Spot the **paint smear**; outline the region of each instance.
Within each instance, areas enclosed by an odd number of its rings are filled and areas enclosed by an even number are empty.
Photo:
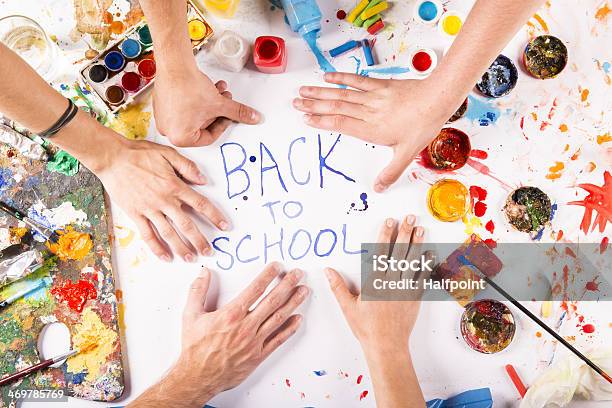
[[[488,126],[495,123],[499,118],[501,114],[500,109],[495,106],[494,102],[490,101],[470,95],[468,104],[468,109],[465,116],[473,122],[478,122],[480,126]]]
[[[369,391],[365,390],[360,394],[359,399],[362,400],[367,397],[368,393],[368,392]]]
[[[327,72],[336,72],[336,70],[331,64],[325,57],[319,47],[317,43],[317,31],[313,31],[306,33],[303,37],[306,42],[314,55],[322,71]]]
[[[97,313],[90,308],[87,308],[82,315],[81,322],[74,327],[73,347],[81,351],[79,354],[67,360],[67,371],[73,373],[78,373],[87,372],[85,379],[92,381],[99,376],[101,369],[105,363],[108,356],[114,352],[118,335],[103,323]]]
[[[600,21],[604,21],[612,11],[609,6],[607,2],[605,4],[596,11],[595,18]]]
[[[120,248],[126,248],[132,243],[135,236],[135,232],[131,229],[126,227],[120,226],[115,226],[116,232],[117,241]]]
[[[565,167],[563,163],[558,161],[556,161],[554,165],[550,167],[549,168],[549,172],[545,177],[550,180],[554,180],[560,178]]]
[[[579,205],[585,208],[584,214],[580,226],[585,235],[589,232],[590,227],[592,232],[599,225],[599,232],[603,233],[608,222],[612,222],[612,176],[609,171],[604,171],[604,184],[600,186],[588,183],[579,184],[578,186],[589,193],[583,200],[568,202],[568,205]],[[594,211],[596,215],[593,221]]]
[[[78,260],[82,259],[90,252],[93,247],[93,243],[89,234],[77,231],[76,231],[70,226],[63,230],[58,231],[59,239],[55,242],[47,242],[47,246],[51,252],[57,255],[62,261],[71,260]]]
[[[54,155],[52,159],[48,161],[47,165],[47,169],[51,172],[55,172],[63,174],[67,176],[73,176],[77,174],[79,170],[79,164],[78,160],[66,152],[61,150]]]
[[[601,144],[605,143],[610,142],[612,141],[612,136],[610,132],[608,132],[608,133],[600,135],[597,136],[597,144],[601,145]]]
[[[132,140],[142,140],[146,138],[148,133],[151,116],[151,112],[144,112],[145,104],[141,103],[142,104],[132,104],[118,114],[116,119],[110,124],[110,128],[121,134],[126,138]]]
[[[97,292],[93,282],[82,279],[73,283],[72,281],[68,280],[57,286],[54,286],[50,291],[59,301],[67,304],[69,308],[81,314],[85,305],[88,300],[95,300],[97,297]]]

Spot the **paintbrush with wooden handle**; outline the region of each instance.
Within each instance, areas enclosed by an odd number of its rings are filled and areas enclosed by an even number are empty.
[[[7,204],[0,201],[0,210],[20,221],[24,222],[26,225],[40,234],[48,241],[56,242],[59,237],[57,233],[48,228],[43,226],[39,223],[30,218],[19,210],[13,208]]]
[[[487,276],[477,267],[467,259],[464,255],[460,255],[458,258],[464,265],[472,267],[484,281],[510,302],[533,321],[562,344],[595,371],[604,378],[607,382],[612,384],[612,377],[568,342],[561,336],[537,317],[530,311]]]
[[[46,368],[61,361],[73,356],[78,353],[78,350],[71,350],[68,352],[50,359],[45,360],[39,363],[0,379],[0,387],[21,379]]]

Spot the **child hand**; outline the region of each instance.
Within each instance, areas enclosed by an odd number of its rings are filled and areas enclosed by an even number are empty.
[[[448,97],[443,83],[431,79],[417,80],[402,80],[374,79],[359,75],[346,73],[327,73],[324,78],[327,83],[347,86],[355,89],[348,89],[305,86],[300,88],[300,98],[294,99],[293,104],[296,109],[306,113],[304,120],[310,126],[351,135],[371,143],[392,147],[395,155],[391,162],[377,177],[374,188],[375,192],[383,192],[392,184],[396,182],[414,158],[435,136],[459,106],[454,97]]]

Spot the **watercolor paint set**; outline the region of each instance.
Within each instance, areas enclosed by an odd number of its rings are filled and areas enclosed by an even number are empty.
[[[81,78],[103,102],[107,109],[114,113],[124,108],[153,84],[156,73],[156,64],[154,56],[153,41],[149,27],[145,20],[130,29],[116,41],[111,44],[80,71]],[[189,36],[195,53],[213,36],[213,29],[206,21],[201,10],[192,2],[187,1],[187,20]]]

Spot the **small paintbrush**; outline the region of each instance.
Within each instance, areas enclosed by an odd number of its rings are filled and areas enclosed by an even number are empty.
[[[58,236],[57,233],[48,228],[47,228],[30,218],[19,210],[13,208],[7,204],[0,201],[0,210],[20,221],[24,222],[26,225],[40,234],[48,241],[50,240],[53,242],[57,241]]]
[[[477,267],[468,260],[464,255],[460,255],[458,258],[464,265],[472,267],[479,274],[482,279],[516,307],[568,349],[600,375],[607,381],[612,384],[612,377],[574,347],[561,336],[537,317],[487,276]]]
[[[78,350],[71,350],[68,352],[50,359],[45,360],[39,363],[0,379],[0,386],[3,386],[28,376],[34,373],[49,367],[50,366],[68,358],[73,356],[78,353]]]

